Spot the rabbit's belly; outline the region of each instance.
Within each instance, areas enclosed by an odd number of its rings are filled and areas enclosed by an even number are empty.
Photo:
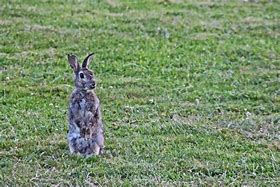
[[[90,128],[82,128],[80,132],[81,133],[81,137],[83,137],[87,139],[92,138],[93,138],[93,130]]]
[[[87,138],[92,138],[96,134],[97,128],[97,120],[95,118],[93,113],[89,111],[85,110],[81,110],[79,111],[80,119],[80,132],[82,137]]]

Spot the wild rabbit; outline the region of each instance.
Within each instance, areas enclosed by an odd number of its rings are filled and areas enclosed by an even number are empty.
[[[94,76],[91,70],[88,69],[88,66],[93,57],[93,54],[89,54],[84,60],[81,67],[76,56],[72,55],[68,55],[68,61],[75,74],[75,88],[72,93],[70,97],[69,110],[68,117],[69,129],[67,138],[70,150],[71,153],[75,153],[80,154],[87,156],[92,155],[98,155],[102,153],[104,148],[104,142],[103,127],[101,115],[99,99],[98,98],[93,90],[95,88],[96,84]]]

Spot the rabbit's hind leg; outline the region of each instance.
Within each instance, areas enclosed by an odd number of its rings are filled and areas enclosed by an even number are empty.
[[[104,146],[105,148],[104,143],[104,138],[103,131],[102,133],[98,134],[96,138],[97,143],[99,147],[99,153],[102,154],[104,153]]]
[[[79,138],[79,134],[73,133],[68,133],[68,137],[67,135],[69,149],[71,154],[79,152],[77,150],[77,139]]]
[[[97,141],[94,139],[92,139],[90,143],[90,146],[88,150],[89,153],[95,155],[99,155],[100,153],[100,146],[99,146]]]
[[[100,153],[100,147],[96,144],[94,151],[94,155],[99,155]]]
[[[68,140],[69,148],[71,153],[79,153],[83,155],[85,155],[88,151],[89,146],[90,148],[90,143],[84,138],[82,137],[78,134],[72,133],[71,135],[69,132],[68,136]]]

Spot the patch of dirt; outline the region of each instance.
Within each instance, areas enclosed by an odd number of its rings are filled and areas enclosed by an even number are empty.
[[[178,115],[179,114],[172,114],[171,118],[174,122],[179,123],[180,123],[188,125],[193,125],[202,119],[201,118],[200,116],[192,115],[186,117]]]
[[[189,36],[191,37],[191,39],[196,40],[203,41],[201,40],[206,40],[212,38],[216,38],[220,37],[216,34],[208,32],[203,32],[201,33],[197,33],[193,35]]]
[[[280,141],[280,117],[279,115],[259,116],[249,113],[251,112],[246,112],[245,116],[243,119],[237,120],[227,120],[225,119],[218,122],[219,127],[220,126],[224,126],[225,128],[229,128],[236,129],[240,132],[246,137],[250,139],[257,139],[276,140]]]
[[[0,19],[0,25],[4,26],[2,25],[9,25],[14,23],[10,20],[4,20]]]
[[[113,7],[117,7],[120,6],[120,2],[117,0],[106,0],[107,4],[108,4]]]

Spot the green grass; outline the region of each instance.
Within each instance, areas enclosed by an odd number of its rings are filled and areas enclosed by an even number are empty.
[[[33,0],[21,1],[11,1],[1,0],[0,7],[0,186],[15,186],[88,185],[92,184],[104,186],[155,185],[169,186],[188,185],[220,186],[224,185],[275,186],[280,185],[280,24],[280,1],[180,1],[173,0],[137,1],[119,1],[115,0],[99,1],[37,1]],[[102,156],[87,158],[70,155],[66,141],[68,97],[73,88],[72,72],[67,62],[66,54],[73,53],[82,58],[93,51],[96,55],[91,67],[97,76],[98,84],[97,93],[101,101],[106,134],[106,153]]]

